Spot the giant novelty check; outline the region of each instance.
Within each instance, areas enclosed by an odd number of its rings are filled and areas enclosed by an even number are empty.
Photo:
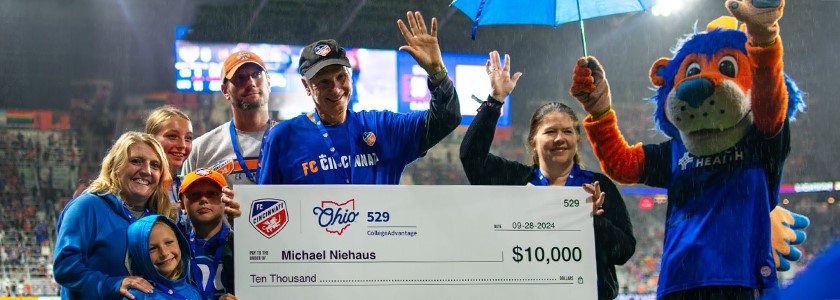
[[[590,204],[586,203],[587,194],[582,188],[564,187],[397,186],[321,185],[273,186],[237,185],[235,189],[237,199],[242,205],[242,217],[235,219],[235,289],[239,299],[562,299],[597,299],[594,237]]]

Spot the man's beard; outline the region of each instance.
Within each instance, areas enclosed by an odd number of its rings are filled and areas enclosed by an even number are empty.
[[[255,110],[260,108],[265,104],[268,102],[262,98],[261,98],[256,102],[238,101],[236,104],[239,109],[244,110]]]

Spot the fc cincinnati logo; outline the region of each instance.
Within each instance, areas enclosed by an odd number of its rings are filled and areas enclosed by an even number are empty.
[[[760,268],[760,273],[763,277],[767,277],[771,275],[771,268],[768,266],[764,266]]]
[[[347,228],[355,222],[355,220],[359,213],[355,211],[355,199],[351,199],[341,204],[331,201],[325,200],[321,202],[321,207],[313,207],[313,214],[317,217],[318,223],[321,227],[325,229],[328,233],[342,235]]]
[[[267,238],[271,238],[284,228],[288,222],[288,212],[285,200],[266,198],[264,199],[259,199],[252,202],[249,220],[253,227]]]
[[[374,133],[372,132],[364,132],[363,137],[363,139],[368,146],[372,146],[374,145],[376,141],[376,137]]]
[[[314,48],[314,50],[315,54],[326,57],[325,56],[330,53],[331,49],[328,45],[319,45]]]
[[[226,160],[221,160],[209,168],[209,169],[214,170],[220,173],[225,176],[230,174],[233,170],[234,166],[233,161],[232,159],[224,159]]]

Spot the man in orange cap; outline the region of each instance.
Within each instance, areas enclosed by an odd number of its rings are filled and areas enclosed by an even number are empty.
[[[223,174],[229,184],[254,184],[256,180],[258,163],[263,138],[273,124],[268,115],[268,103],[270,92],[269,77],[262,59],[255,53],[245,50],[232,53],[223,63],[221,76],[223,80],[221,91],[229,105],[233,115],[231,121],[223,124],[197,138],[193,143],[193,149],[183,167],[182,173],[186,174],[198,168],[211,168]]]

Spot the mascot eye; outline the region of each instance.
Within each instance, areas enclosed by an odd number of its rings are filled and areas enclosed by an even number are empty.
[[[731,56],[726,56],[721,59],[719,65],[719,70],[723,75],[734,78],[738,72],[738,66],[737,62],[735,58]]]
[[[690,77],[699,74],[701,71],[700,64],[699,64],[695,62],[689,65],[686,70],[686,77]]]

